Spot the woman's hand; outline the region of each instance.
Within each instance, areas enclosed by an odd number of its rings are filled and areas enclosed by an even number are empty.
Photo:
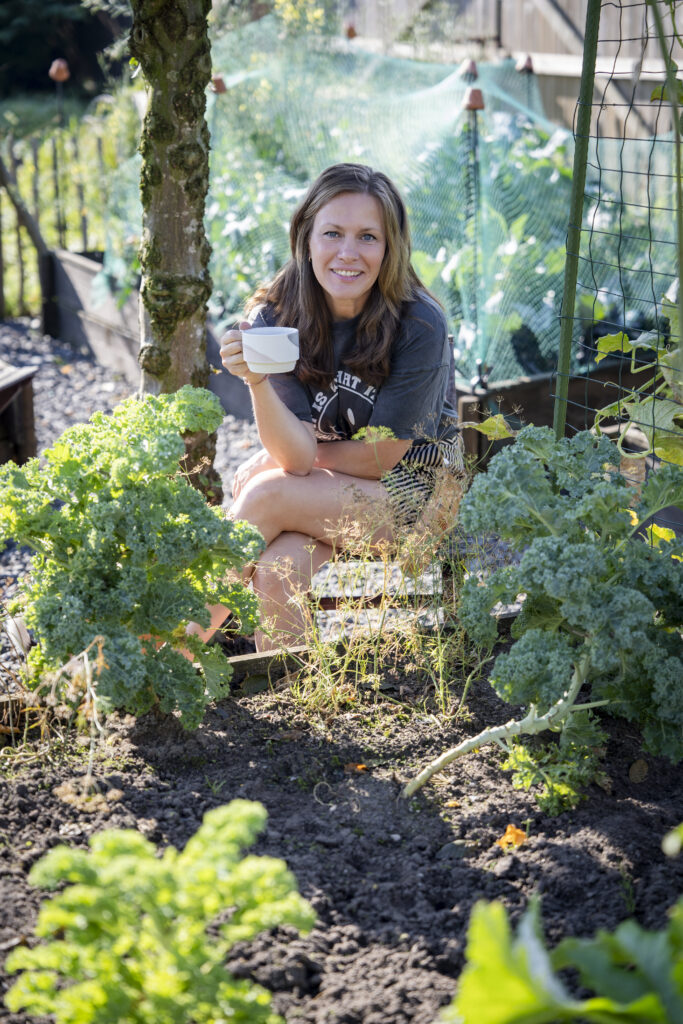
[[[280,468],[278,464],[265,449],[261,449],[239,466],[233,479],[232,486],[232,493],[233,499],[236,499],[247,484],[252,478],[263,471],[275,468]]]
[[[242,321],[239,326],[239,330],[228,331],[220,340],[220,353],[222,362],[225,369],[232,374],[239,377],[248,385],[259,383],[263,378],[264,374],[251,372],[244,358],[242,343],[242,331],[248,330],[252,325],[247,321]]]

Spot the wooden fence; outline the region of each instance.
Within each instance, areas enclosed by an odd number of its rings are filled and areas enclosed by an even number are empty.
[[[84,153],[82,126],[52,132],[42,139],[38,137],[16,141],[7,137],[0,151],[0,320],[9,312],[23,316],[36,311],[41,301],[41,257],[50,249],[71,249],[82,252],[103,250],[105,244],[103,212],[106,204],[108,168],[103,139],[100,134],[92,135]]]

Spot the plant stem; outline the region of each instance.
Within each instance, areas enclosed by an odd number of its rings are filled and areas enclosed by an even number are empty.
[[[491,743],[500,743],[520,735],[534,735],[562,724],[571,712],[579,692],[587,677],[590,664],[590,656],[587,652],[576,664],[570,687],[565,695],[551,707],[545,715],[538,717],[535,705],[530,705],[527,715],[521,720],[511,720],[503,725],[487,729],[442,754],[428,765],[403,788],[402,796],[406,798],[410,797],[436,774],[453,761],[472,751]]]
[[[683,261],[683,188],[681,158],[681,129],[676,74],[667,49],[663,23],[657,0],[648,0],[654,19],[662,57],[666,65],[667,97],[671,106],[673,126],[676,182],[677,267],[679,283],[678,292],[678,304],[679,330],[683,329],[683,291],[680,280]],[[675,8],[672,4],[670,10],[674,34],[678,40],[678,33],[675,23]],[[680,336],[677,344],[682,344]]]

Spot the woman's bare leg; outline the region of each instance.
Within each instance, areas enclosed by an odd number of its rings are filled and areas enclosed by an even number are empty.
[[[334,547],[345,548],[354,540],[361,546],[384,544],[393,539],[393,529],[384,486],[379,481],[356,478],[326,470],[315,470],[307,476],[299,477],[273,470],[254,477],[235,501],[231,513],[235,518],[248,520],[260,530],[267,543],[266,549],[254,568],[252,579],[254,590],[261,600],[261,613],[268,630],[256,633],[257,650],[300,644],[305,628],[305,612],[301,602],[291,599],[308,590],[313,573],[332,557]]]
[[[256,648],[260,651],[295,646],[304,642],[311,617],[305,598],[309,590],[312,578],[319,568],[333,556],[332,546],[296,532],[283,532],[267,548],[257,563],[252,578],[253,590],[260,600],[261,620],[266,630],[258,630],[255,635]]]
[[[350,532],[357,532],[364,542],[373,545],[393,540],[393,523],[386,489],[380,481],[355,477],[323,469],[315,469],[307,476],[295,476],[279,470],[272,470],[259,474],[250,481],[235,501],[230,514],[235,519],[245,519],[260,530],[268,546],[283,532],[300,533],[331,545],[346,546]]]
[[[353,539],[361,547],[385,545],[393,540],[393,528],[386,489],[380,481],[354,477],[317,468],[305,476],[295,476],[278,469],[261,472],[252,478],[238,496],[231,509],[232,518],[246,520],[259,529],[266,541],[266,549],[255,566],[247,567],[243,574],[245,581],[252,577],[255,592],[261,597],[263,621],[268,623],[272,640],[261,631],[257,635],[257,648],[263,650],[298,641],[304,629],[303,618],[289,599],[297,589],[307,589],[314,572],[332,556],[333,548],[345,549]],[[204,629],[193,623],[187,629],[207,642],[227,616],[229,610],[220,604],[209,607],[212,627]]]

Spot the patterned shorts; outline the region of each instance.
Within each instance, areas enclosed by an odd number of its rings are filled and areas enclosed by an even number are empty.
[[[406,527],[416,523],[434,491],[438,472],[444,469],[456,475],[463,474],[465,468],[461,435],[457,435],[450,439],[436,442],[414,443],[398,464],[381,478],[388,492],[393,511],[398,525]]]

